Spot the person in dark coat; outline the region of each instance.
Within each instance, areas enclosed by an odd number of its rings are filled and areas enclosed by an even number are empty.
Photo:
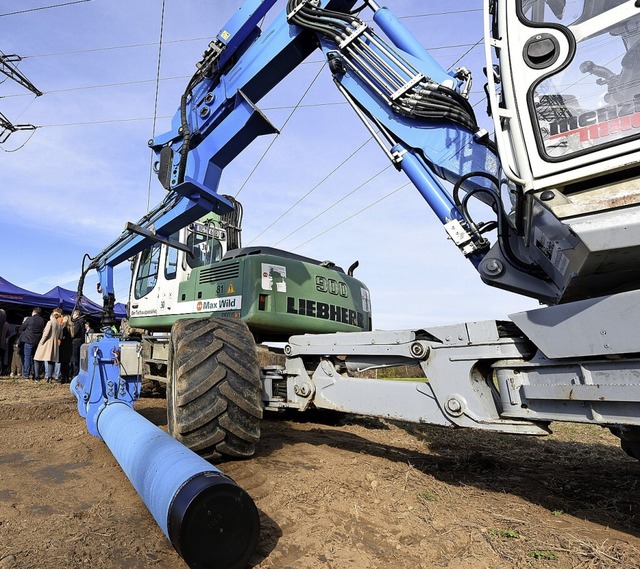
[[[34,355],[37,347],[42,337],[43,331],[45,326],[45,322],[41,316],[41,307],[35,307],[32,312],[32,315],[26,319],[20,327],[21,339],[23,343],[23,378],[28,379],[34,367]],[[34,376],[34,379],[39,379]]]
[[[80,370],[80,349],[85,340],[85,321],[79,310],[73,310],[71,319],[72,331],[72,348],[71,367],[72,377],[77,376]]]
[[[9,334],[10,336],[10,327],[6,320],[6,313],[4,309],[0,309],[0,375],[4,375],[5,363],[5,354],[7,353]]]
[[[21,339],[20,326],[16,326],[14,333],[9,339],[8,346],[9,353],[11,354],[10,369],[10,377],[21,377],[23,368],[23,344]]]
[[[60,383],[68,383],[71,379],[71,369],[73,333],[73,324],[70,317],[65,314],[62,318],[62,335],[59,350],[59,358],[60,372],[58,376]]]

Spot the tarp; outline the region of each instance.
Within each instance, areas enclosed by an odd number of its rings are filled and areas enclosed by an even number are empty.
[[[76,306],[77,292],[57,286],[41,296],[57,300],[58,304],[56,305],[66,312],[71,312]],[[102,310],[101,306],[87,298],[83,297],[79,308],[83,314],[87,314],[97,316],[101,314]],[[126,307],[121,303],[117,303],[114,307],[115,316],[119,320],[126,316]]]
[[[40,307],[44,309],[62,308],[62,310],[69,313],[76,307],[77,292],[60,287],[55,287],[43,295],[24,289],[13,284],[0,276],[0,307],[13,310],[17,316],[29,315],[33,307]],[[101,315],[102,307],[89,299],[83,297],[80,307],[80,311],[97,319]],[[121,303],[116,303],[114,310],[116,319],[120,320],[126,316],[126,307]]]
[[[54,308],[58,306],[58,302],[54,298],[29,291],[19,287],[0,277],[0,303],[4,303],[24,305],[29,305],[30,307],[39,306],[45,308]]]

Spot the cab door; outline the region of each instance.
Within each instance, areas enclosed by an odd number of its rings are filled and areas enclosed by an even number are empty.
[[[155,243],[150,247],[141,252],[136,258],[134,265],[130,293],[130,315],[132,318],[154,316],[159,313],[160,302],[158,281],[160,273],[161,247],[159,243]]]

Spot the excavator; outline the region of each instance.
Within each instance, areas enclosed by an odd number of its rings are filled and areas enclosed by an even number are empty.
[[[114,266],[160,243],[186,257],[195,253],[179,232],[203,216],[231,212],[234,204],[217,192],[223,169],[258,136],[277,132],[259,107],[260,100],[314,51],[322,50],[334,84],[395,168],[406,174],[443,226],[444,234],[477,271],[483,283],[538,300],[542,307],[509,315],[507,320],[478,321],[391,331],[370,330],[294,334],[286,340],[283,362],[258,368],[254,337],[243,319],[213,316],[175,319],[167,338],[167,401],[169,433],[183,446],[208,458],[250,455],[259,443],[259,424],[263,413],[318,408],[405,421],[528,435],[548,435],[552,421],[595,423],[617,435],[625,453],[640,460],[640,341],[635,331],[640,318],[640,4],[629,0],[484,0],[485,90],[494,132],[481,128],[468,98],[472,78],[466,68],[445,71],[390,10],[370,0],[287,0],[286,9],[262,29],[261,24],[277,0],[246,0],[208,46],[184,92],[170,131],[148,142],[157,157],[156,171],[167,192],[164,202],[93,259],[87,269],[99,270],[107,324],[112,316]],[[108,334],[84,348],[82,370],[71,385],[92,434],[101,437],[100,418],[114,405],[132,406],[140,391],[140,342]],[[174,544],[191,566],[242,567],[255,544],[255,516],[249,511],[251,538],[218,540],[212,550],[199,544]],[[420,366],[424,381],[379,380],[361,376],[360,371],[402,365]],[[320,309],[317,300],[283,303],[298,315],[317,317]],[[233,562],[220,562],[220,550],[234,550]],[[231,534],[236,518],[217,532]],[[235,296],[221,287],[220,298]]]

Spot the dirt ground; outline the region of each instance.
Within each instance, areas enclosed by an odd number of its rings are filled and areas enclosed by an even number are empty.
[[[460,568],[640,568],[640,463],[624,455],[614,437],[600,428],[555,424],[555,434],[545,440],[407,425],[339,415],[316,414],[267,417],[258,454],[251,460],[217,465],[253,495],[261,515],[261,537],[250,567],[283,569]],[[67,385],[48,385],[2,378],[0,382],[0,568],[186,568],[153,520],[103,442],[87,434]],[[136,409],[155,423],[166,428],[164,400],[142,399]]]

